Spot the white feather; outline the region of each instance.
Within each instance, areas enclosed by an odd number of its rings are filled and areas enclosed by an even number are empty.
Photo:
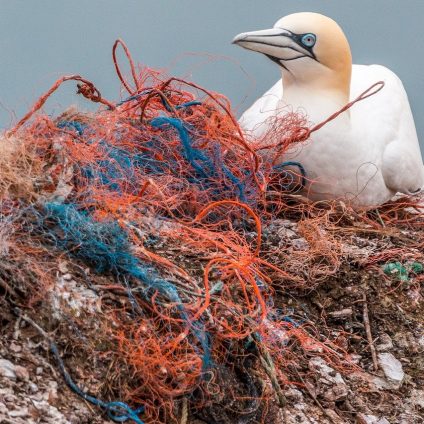
[[[422,188],[424,184],[424,168],[414,122],[408,99],[401,80],[389,69],[378,65],[353,65],[350,98],[354,99],[373,84],[381,80],[385,82],[384,88],[376,94],[354,105],[350,110],[312,135],[310,140],[301,147],[297,147],[289,151],[282,160],[296,160],[305,167],[309,179],[314,181],[308,188],[310,198],[315,199],[345,198],[360,206],[376,206],[392,198],[397,193],[411,193]],[[266,132],[271,118],[286,113],[288,107],[282,102],[283,92],[283,85],[280,79],[242,115],[240,123],[246,132],[256,138],[263,136]],[[317,97],[299,91],[299,100],[292,105],[295,111],[300,105],[312,123],[319,123],[337,110],[334,106],[334,102],[326,102],[325,94]]]

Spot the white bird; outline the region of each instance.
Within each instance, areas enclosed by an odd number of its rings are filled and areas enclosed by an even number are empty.
[[[275,116],[284,115],[288,109],[305,112],[310,122],[318,124],[380,80],[386,84],[380,92],[358,103],[319,130],[313,133],[308,141],[297,145],[287,151],[281,161],[298,161],[305,168],[309,182],[304,193],[313,200],[342,199],[357,207],[368,207],[377,206],[389,200],[397,193],[411,194],[419,192],[424,184],[424,168],[415,126],[409,102],[401,80],[391,70],[379,65],[352,65],[350,46],[342,30],[336,22],[325,16],[315,13],[296,13],[278,20],[272,29],[243,33],[234,38],[233,43],[248,49],[262,53],[279,65],[283,77],[247,110],[240,119],[240,123],[245,132],[257,139],[265,134]]]

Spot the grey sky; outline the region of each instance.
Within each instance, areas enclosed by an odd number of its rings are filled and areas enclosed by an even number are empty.
[[[424,0],[256,0],[71,0],[0,0],[0,127],[6,127],[29,108],[36,98],[48,88],[56,78],[64,74],[78,73],[93,81],[108,99],[117,99],[119,87],[111,60],[111,47],[115,38],[122,37],[131,50],[135,60],[151,67],[167,68],[169,73],[187,77],[209,89],[224,93],[231,99],[239,112],[244,110],[279,78],[279,71],[275,65],[264,57],[231,45],[232,37],[241,32],[271,27],[280,16],[299,11],[317,11],[332,17],[343,27],[350,41],[355,63],[367,64],[378,63],[387,66],[397,73],[403,81],[411,102],[421,143],[424,148],[424,61],[422,42],[423,38]],[[75,84],[69,83],[48,102],[46,112],[56,112],[73,103],[87,108],[87,102],[75,96]]]

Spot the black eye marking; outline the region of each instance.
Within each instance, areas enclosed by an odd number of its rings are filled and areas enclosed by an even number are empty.
[[[315,45],[317,41],[317,37],[316,35],[312,33],[308,33],[302,34],[291,33],[290,38],[298,44],[301,48],[309,52],[311,58],[318,62],[319,62],[314,53],[313,48]]]
[[[301,36],[301,42],[304,46],[308,48],[312,48],[316,43],[316,38],[315,34],[309,33],[308,33]]]

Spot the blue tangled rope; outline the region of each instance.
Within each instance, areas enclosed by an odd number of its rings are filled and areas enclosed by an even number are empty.
[[[195,345],[196,352],[202,356],[203,370],[207,370],[211,365],[211,337],[205,330],[202,321],[191,322],[190,317],[184,308],[177,289],[175,285],[159,277],[151,267],[144,266],[131,252],[131,247],[127,233],[121,228],[117,222],[97,222],[85,211],[79,211],[73,204],[46,203],[44,215],[37,214],[44,231],[56,243],[57,247],[90,264],[98,273],[112,272],[119,276],[131,276],[143,283],[144,287],[140,288],[144,297],[149,298],[148,292],[158,291],[176,304],[179,312],[193,335],[201,345],[201,350]],[[143,409],[132,410],[127,404],[120,402],[104,402],[84,393],[72,380],[66,370],[55,345],[51,342],[51,349],[56,358],[68,386],[81,397],[93,404],[101,407],[106,410],[110,418],[118,422],[123,422],[130,419],[139,424],[144,424],[137,416]],[[125,284],[134,310],[136,310],[137,304],[132,294],[128,284]],[[51,220],[60,228],[60,237],[56,234],[58,230],[51,226]]]
[[[213,178],[217,173],[214,165],[211,159],[201,150],[193,147],[192,143],[193,143],[188,130],[184,122],[180,118],[167,117],[163,116],[161,117],[155,118],[149,123],[156,128],[162,128],[168,126],[173,127],[178,133],[183,150],[183,156],[190,164],[195,171],[203,178]],[[245,201],[244,187],[238,178],[220,160],[223,174],[236,185],[239,192],[240,201]]]
[[[172,171],[173,163],[165,163],[145,154],[132,154],[124,149],[109,144],[102,139],[98,145],[103,151],[106,158],[101,160],[97,160],[95,164],[86,166],[81,169],[83,175],[90,180],[96,179],[110,191],[121,193],[124,187],[126,192],[129,188],[133,192],[139,190],[136,169],[157,174]],[[203,185],[211,183],[212,179],[218,176],[217,168],[221,170],[222,174],[234,185],[238,192],[238,196],[241,201],[246,201],[245,186],[230,170],[223,161],[219,145],[214,146],[215,163],[204,151],[193,146],[193,140],[189,133],[189,129],[184,121],[178,118],[165,116],[161,116],[151,120],[150,125],[161,130],[170,126],[177,131],[182,148],[183,158],[187,160],[196,173],[190,180]],[[88,126],[77,121],[62,121],[57,124],[58,128],[74,130],[79,136],[83,136]],[[189,101],[176,106],[176,110],[201,105],[201,101]],[[138,99],[151,91],[147,89],[122,101],[118,105]],[[168,112],[173,112],[170,106],[162,96],[161,101]],[[148,144],[154,150],[155,146],[154,139]],[[221,190],[217,189],[217,193],[221,194]],[[87,139],[88,144],[93,142]]]
[[[63,361],[54,342],[50,341],[50,348],[57,362],[61,372],[69,388],[85,400],[96,406],[100,407],[106,411],[109,418],[116,422],[126,422],[127,420],[131,420],[138,424],[144,424],[144,422],[137,416],[145,411],[143,406],[133,410],[128,404],[119,401],[107,402],[100,400],[82,391],[74,382],[66,369]]]
[[[86,125],[80,122],[76,121],[60,121],[57,125],[57,127],[61,129],[65,129],[66,128],[75,130],[79,136],[83,135],[84,130],[86,127]]]
[[[211,353],[210,337],[205,331],[200,321],[193,323],[182,305],[182,301],[175,285],[159,277],[153,268],[145,266],[131,253],[131,245],[127,234],[116,221],[102,222],[96,222],[86,211],[80,211],[72,204],[48,203],[44,205],[46,214],[40,218],[45,231],[61,250],[72,252],[73,256],[93,266],[98,273],[111,272],[117,275],[129,275],[143,283],[142,294],[145,298],[149,298],[149,292],[157,291],[178,305],[179,313],[189,326],[191,331],[202,347],[203,353],[203,367],[208,368],[210,361]],[[47,220],[53,220],[61,231],[61,238],[57,236],[54,228],[45,224]],[[131,292],[128,292],[130,300],[134,300]]]
[[[301,174],[301,187],[302,189],[306,187],[306,175],[307,177],[306,171],[302,164],[298,162],[292,161],[287,161],[273,167],[273,170],[278,171],[280,171],[289,166],[294,166],[298,168]],[[291,176],[292,179],[289,185],[293,183],[294,181],[294,177],[289,174],[289,173],[285,171],[287,175],[287,176]]]

